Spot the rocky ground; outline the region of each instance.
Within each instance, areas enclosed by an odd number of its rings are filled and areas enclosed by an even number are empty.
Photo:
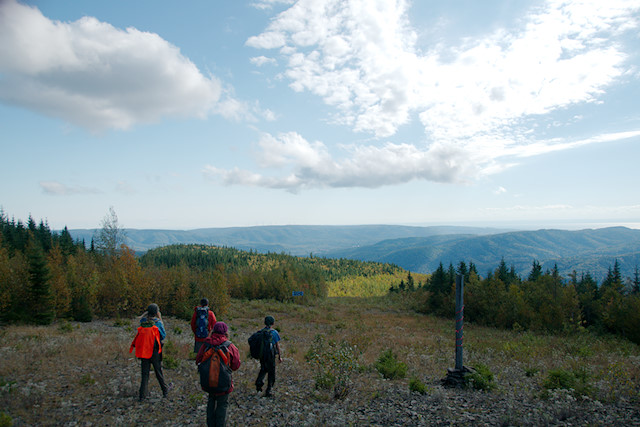
[[[497,388],[489,392],[443,388],[440,381],[454,360],[449,339],[451,322],[392,309],[364,306],[354,303],[306,307],[281,304],[234,301],[228,315],[219,316],[231,326],[231,338],[238,346],[243,357],[242,367],[234,375],[235,389],[230,398],[228,425],[290,426],[511,425],[640,425],[640,389],[639,385],[640,353],[637,346],[627,345],[618,352],[606,353],[595,344],[590,352],[581,347],[575,351],[547,341],[526,347],[520,339],[506,333],[470,328],[467,360],[481,362],[491,367],[496,377]],[[150,399],[138,403],[139,363],[128,351],[135,331],[135,319],[99,321],[88,323],[60,323],[46,327],[5,326],[0,329],[0,415],[0,425],[121,426],[149,424],[178,426],[205,425],[206,395],[200,391],[191,349],[192,339],[187,322],[169,317],[165,321],[168,334],[164,363],[166,380],[174,385],[168,397],[164,399],[153,373],[150,382]],[[316,389],[313,369],[303,356],[317,333],[336,340],[347,340],[363,349],[359,362],[363,368],[354,373],[346,397],[336,401],[329,392]],[[278,365],[275,397],[267,398],[256,392],[253,383],[259,367],[258,362],[246,358],[248,336],[259,327],[267,307],[274,316],[283,336],[284,362]],[[541,398],[541,380],[546,370],[559,366],[568,366],[576,362],[589,363],[592,387],[588,397],[577,397],[569,390],[554,390],[548,398]],[[389,342],[409,367],[408,378],[399,380],[385,380],[370,366]],[[408,390],[409,376],[418,377],[426,384],[426,394],[421,394]],[[485,342],[474,346],[473,339]]]

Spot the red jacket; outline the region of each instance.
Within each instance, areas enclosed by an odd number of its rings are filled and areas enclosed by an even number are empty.
[[[130,348],[130,354],[135,346],[136,351],[135,354],[137,358],[150,359],[153,355],[155,343],[158,343],[158,353],[162,352],[160,333],[157,326],[154,325],[150,327],[146,327],[142,326],[138,327],[137,333],[132,342]]]
[[[241,362],[238,349],[233,343],[230,343],[228,347],[229,366],[230,366],[233,372],[239,369]],[[212,345],[216,347],[229,339],[224,335],[213,333],[203,341]],[[199,365],[202,361],[203,356],[206,351],[206,345],[202,345],[196,357],[195,363]],[[215,395],[230,394],[233,390],[233,377],[231,380],[231,386],[228,392],[224,393],[217,394]]]
[[[195,306],[191,321],[191,328],[195,338],[195,342],[204,342],[206,338],[200,338],[195,336],[197,326],[196,321],[197,308],[200,306]],[[210,334],[216,322],[216,317],[213,311],[209,308],[208,315],[208,323],[207,328]]]

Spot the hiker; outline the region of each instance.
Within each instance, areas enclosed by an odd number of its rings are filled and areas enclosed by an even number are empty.
[[[194,334],[195,341],[194,346],[194,353],[198,353],[200,348],[205,340],[210,334],[216,322],[216,317],[213,311],[208,307],[209,303],[208,298],[201,298],[200,305],[195,307],[194,310],[191,321],[191,328]]]
[[[257,392],[261,392],[264,384],[264,378],[267,374],[267,387],[264,397],[271,397],[272,395],[271,391],[276,379],[276,360],[275,356],[277,355],[279,362],[282,362],[279,343],[281,338],[277,330],[273,329],[273,325],[275,324],[275,320],[273,316],[267,315],[264,321],[265,327],[263,330],[271,333],[271,338],[269,348],[263,351],[260,360],[260,370],[257,378],[255,384]]]
[[[162,368],[162,342],[166,335],[159,308],[157,304],[150,304],[147,310],[140,318],[140,325],[130,347],[130,354],[136,348],[135,357],[141,360],[141,383],[139,391],[139,400],[142,401],[148,396],[148,386],[150,370],[151,365],[153,365],[154,371],[162,391],[163,397],[167,397],[169,389],[164,378]]]
[[[239,352],[236,346],[228,340],[228,326],[223,322],[217,322],[213,327],[211,336],[205,339],[196,357],[196,364],[198,365],[203,362],[204,356],[209,348],[222,345],[227,347],[225,353],[228,358],[228,365],[233,372],[240,368],[241,362]],[[207,426],[215,426],[219,427],[225,425],[229,394],[233,391],[233,381],[231,377],[228,391],[217,393],[209,392],[207,408]]]

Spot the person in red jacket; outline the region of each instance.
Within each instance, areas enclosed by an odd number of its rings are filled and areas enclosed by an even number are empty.
[[[139,391],[139,401],[144,400],[148,394],[148,386],[150,366],[153,365],[155,374],[162,390],[163,396],[166,397],[169,390],[164,378],[162,368],[162,346],[161,342],[162,338],[160,329],[152,319],[160,317],[159,309],[157,304],[151,304],[142,319],[136,335],[133,340],[130,347],[130,354],[135,347],[135,357],[141,360],[141,383]]]
[[[216,317],[213,311],[208,306],[209,302],[207,298],[202,298],[199,306],[194,307],[194,312],[191,321],[191,328],[194,334],[195,341],[194,346],[194,353],[197,353],[205,340],[210,334],[216,322]]]
[[[225,426],[228,403],[228,396],[233,390],[233,379],[231,379],[231,386],[227,392],[219,394],[209,393],[207,408],[207,426],[214,426],[218,427]],[[228,326],[223,322],[216,322],[213,328],[213,333],[204,342],[214,346],[218,346],[228,340]],[[227,348],[229,361],[229,366],[233,372],[240,368],[241,362],[239,352],[237,348],[234,344],[230,343]],[[202,345],[196,357],[196,364],[198,365],[203,361],[203,357],[206,352],[207,346]]]

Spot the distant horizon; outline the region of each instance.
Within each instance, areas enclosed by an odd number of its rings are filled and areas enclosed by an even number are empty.
[[[636,0],[545,0],[450,2],[339,0],[304,1],[276,0],[185,2],[150,0],[104,2],[0,0],[0,145],[5,160],[0,171],[0,203],[11,216],[44,219],[52,228],[97,229],[112,206],[123,228],[177,230],[297,224],[395,224],[458,225],[528,229],[553,228],[574,229],[623,225],[640,229],[640,203],[638,196],[640,145],[640,2]]]
[[[528,221],[522,221],[514,220],[499,223],[491,222],[462,222],[440,223],[372,223],[368,224],[364,223],[358,224],[271,224],[249,225],[225,226],[214,226],[187,228],[130,227],[122,226],[124,230],[149,230],[172,231],[188,231],[208,229],[256,228],[259,227],[285,227],[294,226],[325,227],[390,226],[425,227],[458,227],[481,228],[491,228],[499,230],[520,230],[525,231],[547,229],[559,229],[571,231],[587,229],[596,229],[616,227],[625,227],[631,229],[640,229],[640,222],[629,221],[625,222],[604,221],[600,222],[592,221],[575,222],[566,220],[560,221],[549,220],[535,224]],[[66,227],[70,230],[95,230],[100,228],[99,226],[93,227]],[[52,228],[52,230],[59,231],[63,229]]]

